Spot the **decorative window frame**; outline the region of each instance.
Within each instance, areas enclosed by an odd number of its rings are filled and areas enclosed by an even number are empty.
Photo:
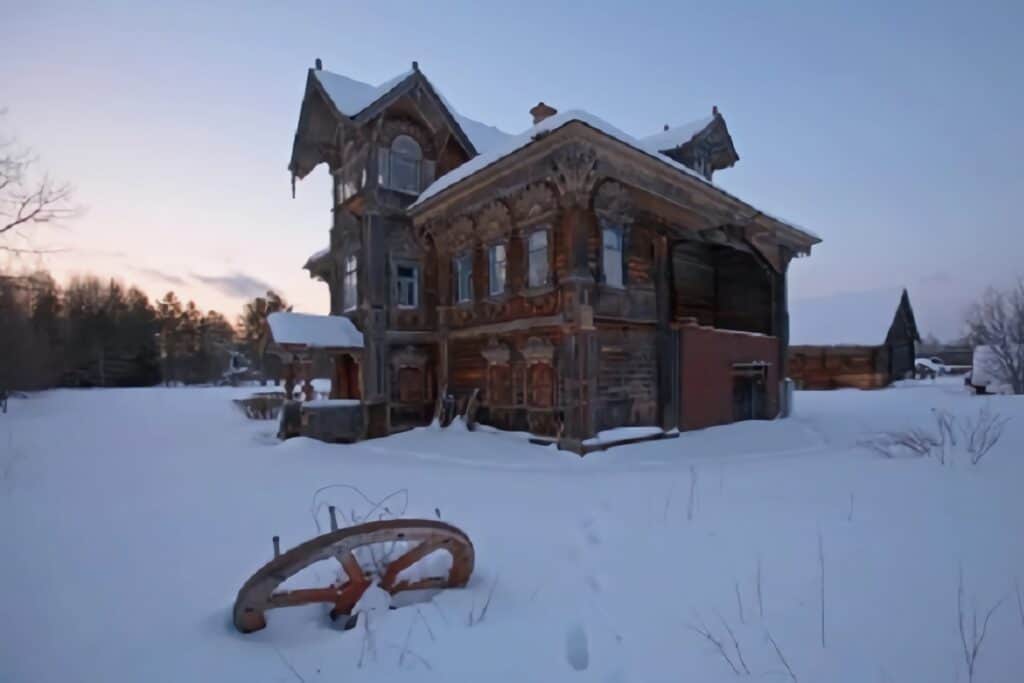
[[[603,285],[613,289],[624,289],[629,286],[628,269],[628,256],[631,246],[631,235],[635,217],[635,208],[629,191],[619,183],[613,180],[607,180],[600,185],[594,195],[593,207],[598,219],[598,228],[600,232],[600,252],[597,261],[599,271],[597,280]],[[605,250],[604,232],[605,228],[616,228],[620,231],[622,284],[607,284],[604,263]]]
[[[528,184],[512,201],[512,211],[518,232],[522,240],[522,267],[523,271],[522,288],[526,294],[549,291],[555,284],[554,251],[555,234],[554,227],[557,223],[557,215],[559,210],[558,197],[554,189],[547,183]],[[530,254],[529,243],[530,235],[544,229],[547,233],[547,276],[544,284],[530,286],[529,258]]]
[[[472,304],[474,300],[474,271],[475,249],[471,247],[467,247],[452,254],[451,260],[452,284],[453,290],[452,294],[453,304],[457,306],[463,306]],[[462,298],[461,286],[462,280],[460,269],[460,265],[464,260],[468,262],[469,267],[468,286],[468,297]]]
[[[341,265],[342,297],[342,308],[343,312],[349,312],[357,309],[359,305],[359,252],[353,251],[348,253],[343,257]]]
[[[419,260],[411,258],[397,258],[392,261],[391,271],[393,287],[392,287],[395,307],[402,310],[414,310],[419,309],[422,305],[423,277],[423,269],[422,264]],[[414,281],[414,303],[411,305],[400,302],[401,295],[400,280],[398,272],[399,268],[412,268],[415,274]]]

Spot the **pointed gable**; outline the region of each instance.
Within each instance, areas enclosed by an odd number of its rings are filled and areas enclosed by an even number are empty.
[[[714,106],[711,115],[676,127],[666,126],[662,132],[643,138],[639,141],[648,150],[666,155],[683,164],[710,180],[714,172],[733,166],[739,159],[723,116]]]
[[[454,139],[469,158],[500,144],[512,136],[496,128],[462,115],[453,107],[425,76],[414,61],[412,68],[376,86],[320,68],[310,69],[293,147],[292,157],[289,167],[295,177],[303,178],[318,164],[324,160],[323,147],[333,144],[337,126],[349,124],[360,125],[372,119],[405,96],[415,93],[430,100],[451,131]]]

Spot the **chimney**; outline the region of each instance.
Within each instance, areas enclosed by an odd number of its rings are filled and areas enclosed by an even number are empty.
[[[413,60],[415,61],[412,61],[412,70],[416,72],[420,71],[419,70],[419,68],[418,61]]]
[[[315,69],[318,70],[322,70],[323,66],[321,58],[320,59],[319,57],[315,59]]]
[[[553,115],[558,114],[557,110],[553,108],[541,101],[529,111],[533,118],[533,124],[536,125]]]
[[[717,105],[713,105],[712,113],[714,117],[719,115],[719,111],[718,110]]]

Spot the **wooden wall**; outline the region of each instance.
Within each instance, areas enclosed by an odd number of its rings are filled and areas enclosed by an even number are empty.
[[[596,427],[597,431],[620,426],[652,425],[657,423],[657,395],[658,381],[656,351],[656,329],[652,326],[618,326],[614,327],[599,327],[597,333],[599,352],[597,395],[598,401]]]
[[[886,386],[892,381],[889,372],[889,348],[883,345],[873,346],[790,346],[788,374],[800,389],[824,389],[847,388],[874,389]]]

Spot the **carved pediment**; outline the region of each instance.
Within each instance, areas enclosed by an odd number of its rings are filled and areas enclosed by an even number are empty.
[[[399,350],[391,353],[391,364],[394,369],[398,369],[403,367],[424,368],[428,360],[427,354],[422,350],[412,346],[407,346]]]
[[[436,226],[432,233],[436,244],[445,251],[454,252],[465,248],[474,242],[475,234],[475,225],[472,219],[467,216],[461,216],[444,225]]]
[[[593,149],[582,145],[574,145],[563,150],[556,156],[553,162],[553,180],[558,190],[560,203],[564,206],[588,206],[591,192],[598,179],[597,172],[597,157]]]
[[[632,222],[634,217],[634,206],[629,191],[618,182],[608,181],[601,184],[594,198],[594,209],[602,216],[620,224]]]
[[[554,347],[550,341],[536,337],[530,337],[521,350],[522,355],[528,364],[543,363],[552,364],[554,353]]]
[[[520,192],[513,203],[514,214],[517,221],[521,223],[539,219],[546,216],[557,209],[557,201],[554,193],[548,185],[543,183],[529,185]]]
[[[503,202],[497,201],[487,204],[477,217],[477,233],[483,242],[492,242],[507,236],[511,229],[512,224],[510,211]]]
[[[488,346],[484,347],[481,352],[483,356],[490,365],[506,365],[510,362],[511,353],[509,347],[505,344],[497,342],[493,337]]]

